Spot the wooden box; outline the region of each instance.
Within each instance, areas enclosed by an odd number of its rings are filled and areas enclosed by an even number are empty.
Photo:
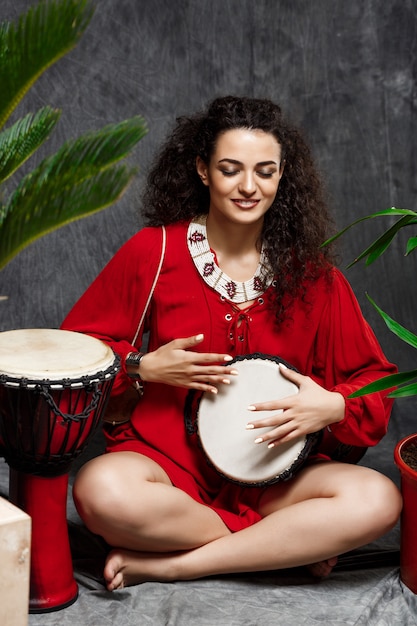
[[[0,497],[0,624],[6,626],[26,626],[28,622],[30,571],[31,519],[28,515],[5,499]]]

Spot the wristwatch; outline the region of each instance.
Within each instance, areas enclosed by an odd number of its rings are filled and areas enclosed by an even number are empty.
[[[137,352],[130,352],[126,357],[125,361],[126,369],[127,373],[129,377],[135,380],[141,380],[139,372],[139,367],[142,359],[145,353]],[[131,369],[131,371],[128,370]]]

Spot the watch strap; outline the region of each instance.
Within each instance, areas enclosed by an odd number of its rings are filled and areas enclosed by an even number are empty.
[[[135,380],[141,380],[139,372],[139,367],[142,359],[145,353],[137,352],[130,352],[126,357],[125,362],[127,375],[131,378]],[[131,372],[127,371],[129,367],[135,368],[135,371]]]

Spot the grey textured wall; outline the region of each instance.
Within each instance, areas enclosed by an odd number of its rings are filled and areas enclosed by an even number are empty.
[[[151,157],[176,116],[193,111],[215,96],[229,93],[271,98],[279,102],[287,113],[305,129],[327,183],[338,226],[344,226],[355,218],[392,205],[415,209],[416,95],[417,6],[415,0],[314,0],[98,0],[95,18],[77,48],[44,75],[17,111],[18,115],[47,103],[64,109],[61,121],[48,145],[47,152],[82,131],[142,113],[149,125],[149,135],[138,145],[134,156],[142,171],[122,201],[99,214],[66,227],[33,244],[0,272],[0,294],[9,294],[9,300],[0,304],[0,330],[24,327],[56,327],[84,289],[121,244],[140,227],[140,190]],[[403,242],[398,242],[392,251],[372,268],[356,267],[346,273],[388,356],[405,368],[413,367],[414,354],[391,336],[363,296],[366,290],[394,317],[417,332],[415,317],[417,294],[415,271],[417,256],[402,259]],[[374,221],[365,229],[357,229],[343,239],[342,268],[382,228]],[[0,0],[0,20],[12,19],[34,2],[29,0]],[[411,431],[411,402],[401,401],[397,428],[399,433]]]

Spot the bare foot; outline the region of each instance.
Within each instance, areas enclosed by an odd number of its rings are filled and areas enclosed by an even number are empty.
[[[337,563],[338,559],[337,557],[333,557],[317,563],[306,565],[307,568],[314,577],[320,578],[324,578],[328,576],[331,572],[333,568]]]
[[[139,552],[121,549],[113,549],[107,557],[103,573],[107,589],[111,591],[144,582],[151,581],[169,581],[175,579],[174,568],[173,566],[178,553],[157,553]]]
[[[164,553],[146,552],[140,552],[121,549],[114,549],[108,554],[103,573],[107,589],[111,591],[149,581],[167,582],[179,579],[179,557],[183,552]],[[328,576],[337,562],[337,557],[333,557],[317,563],[306,565],[307,569],[314,577],[323,578]]]

